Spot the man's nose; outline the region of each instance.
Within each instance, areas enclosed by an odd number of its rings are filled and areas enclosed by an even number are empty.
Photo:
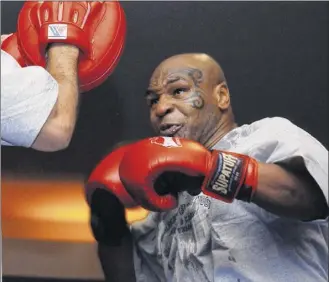
[[[170,98],[165,96],[166,95],[161,95],[161,96],[156,106],[155,113],[160,118],[172,112],[174,108],[174,106]]]

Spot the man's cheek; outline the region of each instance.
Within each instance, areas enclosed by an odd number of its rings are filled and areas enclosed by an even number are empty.
[[[184,100],[185,103],[194,109],[198,109],[199,110],[204,108],[205,103],[201,92],[197,90],[193,90],[195,91],[191,92],[189,96],[185,99]]]
[[[151,114],[150,115],[150,122],[153,129],[156,130],[157,128],[157,127],[154,116]]]

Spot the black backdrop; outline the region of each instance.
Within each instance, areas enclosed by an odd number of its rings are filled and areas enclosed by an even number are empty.
[[[79,118],[71,145],[66,151],[52,153],[40,153],[30,149],[2,147],[2,171],[9,171],[38,174],[71,172],[78,173],[86,173],[107,149],[117,142],[127,139],[144,137],[152,134],[148,121],[148,115],[143,96],[152,69],[163,59],[176,53],[189,52],[205,52],[211,54],[222,64],[228,80],[235,112],[239,124],[248,123],[267,116],[285,116],[312,134],[328,148],[328,37],[329,31],[328,2],[157,2],[133,2],[122,2],[127,18],[128,30],[126,47],[120,63],[113,75],[100,87],[82,96]],[[2,34],[14,31],[18,12],[23,2],[2,2],[1,30]]]

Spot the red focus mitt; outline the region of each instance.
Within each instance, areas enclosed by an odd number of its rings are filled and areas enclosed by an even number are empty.
[[[126,32],[126,23],[123,9],[117,1],[106,2],[96,1],[47,1],[43,2],[33,1],[27,1],[19,13],[17,27],[17,35],[21,52],[24,56],[29,64],[45,67],[46,63],[45,55],[47,47],[49,43],[62,43],[74,45],[80,48],[81,52],[79,60],[79,70],[78,70],[81,92],[85,92],[94,88],[102,84],[113,71],[117,64],[122,53],[124,47]]]

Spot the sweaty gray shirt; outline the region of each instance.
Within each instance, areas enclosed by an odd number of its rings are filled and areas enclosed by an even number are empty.
[[[277,282],[328,282],[328,219],[305,222],[280,217],[270,213],[252,203],[247,203],[237,200],[230,204],[201,194],[194,197],[184,192],[179,195],[179,207],[169,212],[158,213],[152,212],[146,219],[132,224],[131,230],[135,240],[134,260],[137,282],[152,282],[163,281],[174,282]],[[284,118],[275,117],[260,120],[248,125],[244,125],[229,132],[214,148],[248,155],[263,163],[273,163],[286,161],[298,155],[303,158],[307,168],[319,185],[328,202],[328,151],[316,140],[306,132]]]
[[[39,133],[45,123],[55,104],[58,96],[58,84],[50,74],[46,70],[41,67],[36,66],[22,67],[16,62],[14,58],[1,49],[1,145],[30,147]]]

